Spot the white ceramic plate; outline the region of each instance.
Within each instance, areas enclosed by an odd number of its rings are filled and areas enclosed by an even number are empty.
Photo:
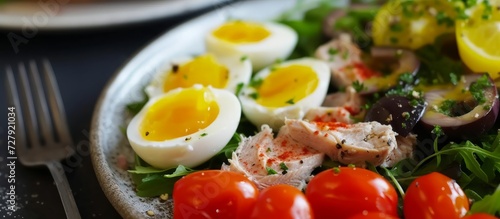
[[[34,29],[70,29],[99,27],[140,22],[177,15],[211,6],[218,7],[229,0],[120,0],[100,1],[88,3],[78,3],[72,4],[70,0],[28,1],[27,2],[15,0],[5,0],[0,5],[0,28],[19,29],[30,31]]]
[[[133,153],[125,137],[120,130],[120,127],[125,127],[129,118],[125,108],[127,104],[142,99],[142,90],[156,72],[162,71],[162,67],[171,59],[179,56],[202,53],[204,51],[203,36],[212,28],[222,23],[228,18],[260,20],[269,20],[274,18],[284,10],[293,6],[295,1],[291,0],[261,0],[243,2],[218,9],[175,28],[161,36],[138,53],[117,73],[104,90],[95,108],[92,124],[91,139],[91,154],[94,167],[97,177],[104,192],[117,211],[125,218],[150,218],[145,212],[151,210],[156,214],[153,218],[172,218],[171,202],[163,203],[157,198],[141,198],[136,196],[133,184],[128,173],[117,166],[117,156],[124,156],[128,159],[130,166],[133,162]]]

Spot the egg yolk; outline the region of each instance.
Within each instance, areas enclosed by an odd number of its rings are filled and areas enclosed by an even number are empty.
[[[312,93],[318,85],[319,80],[316,73],[311,67],[302,65],[291,65],[289,66],[277,68],[270,73],[263,81],[257,90],[258,94],[256,101],[261,105],[269,107],[281,107],[294,104]]]
[[[187,88],[177,93],[166,96],[160,99],[149,108],[140,126],[140,131],[144,139],[152,141],[161,141],[168,140],[188,135],[196,132],[210,125],[215,120],[219,113],[219,107],[212,92],[207,88],[198,89],[194,88]]]
[[[255,23],[239,21],[231,21],[233,22],[228,22],[224,24],[214,31],[213,35],[218,38],[232,43],[253,43],[258,42],[268,37],[270,33],[265,27],[259,24]]]
[[[171,72],[165,81],[163,87],[164,92],[180,87],[185,88],[193,86],[195,84],[200,84],[206,86],[210,85],[216,88],[224,88],[228,82],[229,76],[229,70],[223,65],[219,64],[214,56],[209,54],[199,56],[184,64],[180,66],[178,65],[173,65]]]

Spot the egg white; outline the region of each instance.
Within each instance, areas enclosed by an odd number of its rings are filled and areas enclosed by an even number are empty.
[[[292,52],[298,40],[298,34],[291,28],[282,24],[271,22],[261,22],[251,21],[252,23],[256,23],[261,25],[270,32],[270,35],[261,41],[253,43],[232,43],[216,37],[213,33],[218,27],[214,28],[206,35],[205,42],[207,51],[222,57],[234,56],[239,57],[248,57],[251,61],[254,70],[259,70],[279,60],[285,60]]]
[[[229,77],[225,89],[235,94],[239,84],[247,84],[251,78],[252,70],[252,66],[250,60],[246,59],[241,59],[241,57],[232,56],[224,57],[218,57],[214,55],[218,63],[226,67],[229,71]],[[172,74],[171,68],[175,65],[181,66],[189,62],[195,58],[191,56],[182,57],[176,58],[171,61],[158,73],[154,77],[150,83],[145,89],[146,93],[150,98],[156,96],[161,95],[165,93],[163,89],[164,83],[167,77]]]
[[[269,125],[274,130],[278,130],[284,123],[285,119],[302,119],[309,109],[319,107],[322,103],[326,95],[331,75],[328,65],[323,61],[311,58],[302,58],[281,63],[279,66],[283,67],[295,64],[310,66],[317,75],[319,81],[315,90],[307,96],[291,105],[280,107],[269,107],[261,105],[252,97],[249,95],[258,91],[252,86],[245,86],[238,96],[242,105],[242,110],[246,118],[256,126],[260,127],[264,124]],[[256,74],[253,80],[264,79],[271,73],[272,67],[267,67]]]
[[[127,128],[127,135],[129,142],[136,154],[149,164],[156,168],[163,169],[172,168],[181,165],[192,167],[199,165],[208,160],[221,150],[230,140],[235,132],[240,120],[241,112],[241,106],[236,96],[227,90],[219,89],[208,87],[210,91],[214,94],[216,102],[219,107],[219,113],[213,122],[205,128],[194,133],[173,139],[162,141],[149,141],[144,139],[140,133],[140,124],[151,106],[159,100],[166,96],[180,92],[184,88],[178,88],[150,99],[140,112],[132,119]],[[203,86],[195,84],[194,88],[201,89]]]

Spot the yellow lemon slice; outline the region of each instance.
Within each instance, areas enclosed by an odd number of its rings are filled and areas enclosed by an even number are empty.
[[[485,12],[487,7],[483,4],[479,4],[473,11],[469,19],[462,21],[457,21],[456,26],[456,37],[460,56],[462,60],[472,71],[480,73],[487,72],[494,79],[500,76],[500,9],[495,5],[490,5],[490,12]]]
[[[400,0],[391,0],[384,4],[380,9],[375,17],[372,27],[372,34],[375,45],[384,46],[390,46],[403,47],[411,49],[416,49],[427,44],[432,44],[437,36],[446,33],[452,33],[455,31],[454,22],[457,14],[453,6],[449,1],[435,0],[416,0],[412,1]]]

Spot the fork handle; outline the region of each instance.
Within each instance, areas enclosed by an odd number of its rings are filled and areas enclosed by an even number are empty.
[[[51,173],[53,177],[61,199],[66,215],[68,219],[80,219],[81,217],[80,215],[70,187],[61,164],[61,163],[57,161],[53,161],[46,164]]]

